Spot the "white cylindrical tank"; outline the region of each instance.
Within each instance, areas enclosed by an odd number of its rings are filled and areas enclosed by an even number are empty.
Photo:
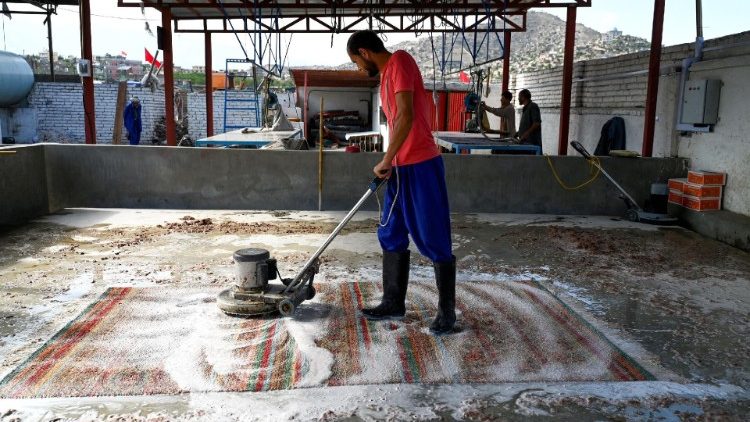
[[[32,69],[23,57],[6,51],[0,51],[0,107],[13,105],[23,100],[30,92],[33,86],[34,81],[34,77]]]

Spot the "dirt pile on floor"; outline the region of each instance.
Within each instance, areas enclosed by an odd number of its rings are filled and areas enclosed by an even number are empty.
[[[248,223],[232,221],[215,222],[211,218],[197,219],[189,215],[183,217],[177,222],[166,223],[142,231],[147,236],[152,236],[175,233],[210,234],[210,233],[221,234],[322,234],[330,233],[336,227],[336,223],[298,221],[280,222],[258,222]],[[374,232],[376,228],[374,221],[350,222],[342,232]]]

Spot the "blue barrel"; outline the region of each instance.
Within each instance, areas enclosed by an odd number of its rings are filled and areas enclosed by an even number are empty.
[[[25,99],[32,89],[34,81],[34,77],[32,69],[23,57],[6,51],[0,51],[0,107],[8,106],[16,104]]]

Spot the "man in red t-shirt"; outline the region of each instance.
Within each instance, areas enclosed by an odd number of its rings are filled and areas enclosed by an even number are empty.
[[[383,299],[377,307],[363,309],[362,313],[369,319],[403,318],[405,314],[405,302],[409,271],[409,234],[421,253],[433,261],[439,295],[437,316],[429,328],[434,334],[445,334],[453,331],[455,323],[455,258],[452,253],[450,218],[444,166],[437,146],[431,134],[429,97],[425,91],[422,77],[414,58],[404,51],[388,52],[374,31],[360,31],[353,34],[348,41],[347,50],[352,62],[371,76],[381,74],[380,95],[382,107],[389,125],[390,141],[384,158],[372,169],[377,176],[389,178],[378,234],[383,253]]]

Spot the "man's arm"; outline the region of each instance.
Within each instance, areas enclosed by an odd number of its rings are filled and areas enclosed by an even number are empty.
[[[412,127],[413,119],[413,91],[403,91],[396,93],[397,115],[394,120],[393,129],[393,133],[391,133],[389,145],[385,155],[381,162],[376,165],[373,170],[377,177],[389,177],[391,173],[391,163],[406,139]]]
[[[487,103],[481,102],[481,106],[484,110],[497,116],[502,117],[501,114],[501,108],[495,108],[487,105],[485,104]]]

